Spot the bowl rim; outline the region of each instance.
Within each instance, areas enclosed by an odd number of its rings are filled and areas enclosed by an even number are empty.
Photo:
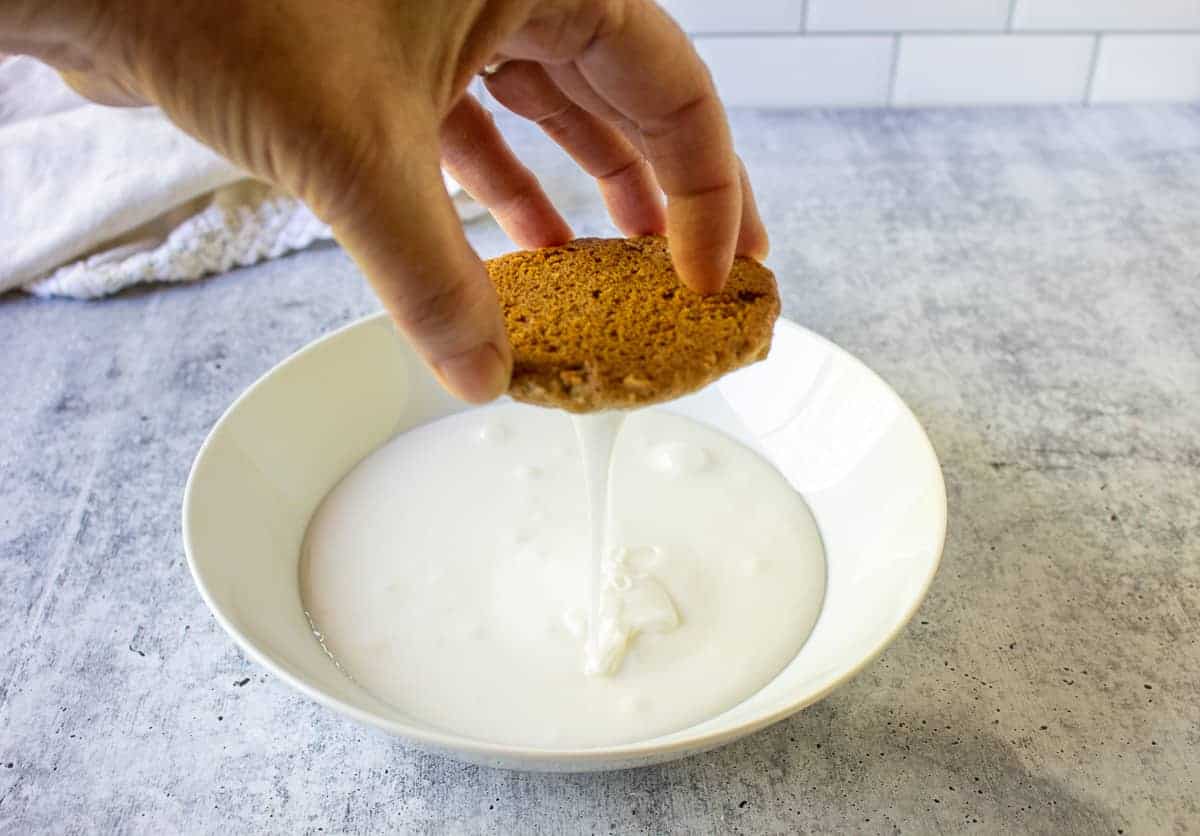
[[[817,702],[864,670],[891,644],[911,620],[923,602],[939,568],[944,551],[948,511],[944,477],[939,458],[921,422],[890,384],[855,356],[823,336],[780,316],[775,328],[790,329],[817,340],[860,367],[873,377],[916,425],[921,440],[934,463],[939,498],[937,543],[933,560],[916,596],[890,630],[858,661],[821,688],[758,717],[663,744],[656,738],[602,747],[558,749],[497,743],[389,720],[335,698],[277,664],[232,622],[216,601],[197,564],[193,542],[192,500],[199,470],[216,436],[242,403],[285,366],[350,332],[388,318],[386,312],[380,311],[359,318],[316,339],[284,358],[260,376],[231,403],[212,427],[193,460],[184,491],[182,507],[182,537],[189,570],[196,587],[216,621],[246,655],[299,692],[318,703],[360,723],[386,731],[415,746],[455,753],[479,760],[518,760],[545,765],[572,761],[582,767],[603,762],[653,760],[715,748],[780,721]],[[686,733],[686,728],[670,735]]]

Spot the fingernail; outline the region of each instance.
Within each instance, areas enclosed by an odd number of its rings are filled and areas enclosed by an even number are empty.
[[[463,353],[434,364],[434,370],[444,386],[455,396],[472,403],[484,403],[494,399],[506,391],[509,380],[509,370],[498,349],[492,343],[485,343]]]
[[[766,259],[769,254],[769,242],[765,237],[757,241],[753,241],[743,249],[739,249],[739,255],[747,256],[757,261],[762,262]]]
[[[747,256],[760,262],[764,261],[769,254],[769,239],[765,231],[760,227],[748,231],[744,226],[739,236],[737,247],[737,255]]]

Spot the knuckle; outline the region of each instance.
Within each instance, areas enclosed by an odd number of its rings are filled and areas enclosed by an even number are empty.
[[[398,301],[398,323],[404,330],[419,335],[441,333],[448,330],[470,309],[466,281],[461,278],[451,278],[440,284],[419,287],[411,293],[402,296]]]
[[[532,118],[536,123],[551,136],[569,134],[574,126],[574,121],[578,114],[578,107],[569,101],[565,101],[540,115]]]
[[[716,96],[708,90],[693,96],[658,115],[641,120],[638,125],[640,132],[648,139],[654,140],[667,138],[675,134],[692,132],[698,123],[711,118],[710,110],[716,103]]]
[[[373,172],[378,168],[378,149],[388,147],[368,129],[352,131],[337,127],[337,120],[319,120],[304,135],[304,144],[296,156],[298,162],[293,170],[281,173],[281,178],[289,188],[307,204],[317,216],[330,225],[336,227],[352,222],[353,217],[367,206],[367,190],[376,183]],[[281,161],[276,165],[287,165]]]
[[[640,174],[642,169],[646,168],[648,164],[644,158],[638,156],[613,165],[603,172],[596,175],[596,179],[606,182],[612,182],[623,178]]]
[[[552,63],[560,63],[572,60],[584,53],[598,40],[609,36],[619,31],[626,16],[626,0],[592,0],[568,4],[551,4],[529,22],[528,29],[534,40],[540,47],[540,59]]]
[[[531,23],[535,37],[542,47],[545,59],[552,61],[571,60],[581,47],[577,15],[571,10],[553,5],[548,8]]]

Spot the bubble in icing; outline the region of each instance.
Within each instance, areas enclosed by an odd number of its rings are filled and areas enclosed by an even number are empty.
[[[476,620],[468,620],[462,624],[461,629],[462,635],[467,638],[477,640],[482,640],[487,636],[487,632],[483,624]]]
[[[628,694],[621,697],[619,701],[620,709],[626,713],[631,713],[643,711],[647,708],[647,703],[645,699],[637,695]]]
[[[711,463],[711,457],[707,450],[696,445],[682,442],[666,442],[653,446],[649,452],[649,464],[654,471],[676,478],[704,471]]]
[[[619,549],[613,561],[621,566],[625,571],[634,577],[642,577],[660,563],[665,551],[659,546],[636,546]]]
[[[758,557],[753,557],[747,559],[742,562],[742,570],[745,575],[754,576],[761,574],[769,568],[769,561]]]
[[[491,421],[484,424],[478,431],[478,439],[483,442],[490,443],[501,443],[507,440],[511,434],[507,427],[503,423]]]
[[[545,558],[545,551],[535,547],[525,546],[514,553],[513,558],[514,562],[528,564],[539,562]]]
[[[619,591],[625,591],[630,589],[633,583],[632,579],[626,574],[622,572],[615,572],[609,577],[609,582],[613,588]]]
[[[506,539],[510,542],[517,545],[522,545],[530,542],[533,538],[533,532],[527,528],[514,528],[507,531]]]

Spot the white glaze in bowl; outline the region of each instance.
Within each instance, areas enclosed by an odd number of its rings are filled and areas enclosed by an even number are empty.
[[[820,528],[826,551],[827,584],[822,612],[808,641],[790,665],[762,691],[715,718],[675,733],[631,744],[568,751],[499,745],[431,729],[371,697],[339,672],[312,637],[301,606],[297,569],[301,544],[310,515],[330,488],[363,457],[397,432],[468,407],[448,397],[381,313],[322,338],[281,363],[246,391],[217,423],[197,455],[184,497],[183,533],[189,564],[198,588],[220,624],[249,656],[308,696],[355,719],[398,735],[412,745],[490,766],[547,771],[579,771],[624,768],[667,761],[723,745],[781,719],[818,700],[866,666],[893,639],[919,606],[940,560],[946,525],[946,497],[936,454],[916,419],[895,393],[862,363],[822,338],[790,322],[780,320],[769,359],[728,376],[702,392],[662,407],[713,425],[768,458],[805,498]]]

